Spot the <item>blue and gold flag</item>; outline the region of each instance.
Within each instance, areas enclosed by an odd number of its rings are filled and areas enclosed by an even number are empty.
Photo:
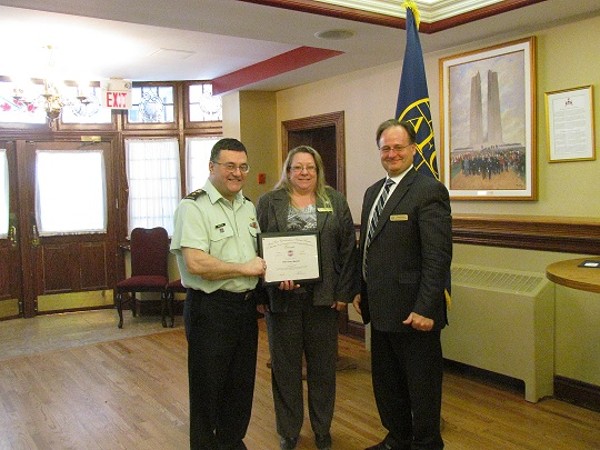
[[[414,159],[414,167],[422,173],[440,180],[437,161],[437,153],[435,148],[433,126],[431,117],[430,104],[422,52],[418,31],[419,13],[415,2],[408,0],[403,5],[406,9],[406,22],[407,40],[396,111],[396,116],[399,120],[411,122],[416,132],[416,141],[418,149]]]
[[[406,0],[403,5],[406,9],[406,24],[407,40],[399,90],[396,112],[396,116],[399,120],[411,122],[416,132],[417,153],[414,158],[414,166],[420,173],[425,174],[440,180],[437,161],[437,152],[435,147],[433,126],[425,71],[422,50],[418,34],[419,14],[416,4],[413,0]],[[451,275],[448,274],[445,292],[446,301],[449,307],[451,303]]]

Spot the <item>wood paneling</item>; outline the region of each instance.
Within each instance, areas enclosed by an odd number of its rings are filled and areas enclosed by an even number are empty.
[[[11,296],[11,292],[9,280],[10,276],[10,272],[11,264],[7,264],[10,260],[10,249],[6,247],[0,247],[0,259],[3,263],[0,266],[0,300],[10,298]]]
[[[42,287],[40,294],[45,294],[97,289],[95,290],[109,289],[108,270],[109,266],[106,241],[90,242],[83,241],[51,244],[44,245],[42,249],[42,259],[41,264],[43,268]]]
[[[40,263],[43,269],[41,281],[42,285],[42,291],[38,294],[45,294],[63,292],[69,292],[74,289],[73,283],[76,275],[74,275],[79,265],[78,260],[73,258],[75,256],[72,250],[73,244],[69,243],[67,244],[47,244],[41,247],[41,259]]]
[[[535,250],[585,254],[600,254],[600,219],[567,217],[525,216],[491,215],[473,215],[455,214],[453,218],[453,242],[455,243]]]
[[[85,242],[80,244],[79,249],[80,269],[79,273],[80,281],[80,287],[82,290],[103,289],[108,288],[109,284],[108,270],[110,265],[108,255],[108,250],[105,242]]]

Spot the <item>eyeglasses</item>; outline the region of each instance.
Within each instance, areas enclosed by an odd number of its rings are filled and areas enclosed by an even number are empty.
[[[290,170],[294,173],[300,173],[304,170],[305,170],[310,173],[316,173],[317,167],[313,165],[304,166],[300,165],[295,165],[290,167]]]
[[[215,161],[211,161],[215,164],[223,166],[228,172],[233,173],[237,170],[239,169],[241,173],[246,174],[250,171],[250,166],[247,164],[241,164],[238,166],[233,163],[220,163]]]
[[[404,146],[398,145],[396,145],[392,147],[388,146],[384,146],[379,149],[382,153],[388,153],[392,151],[399,153],[408,148],[412,146],[413,145],[412,143]]]

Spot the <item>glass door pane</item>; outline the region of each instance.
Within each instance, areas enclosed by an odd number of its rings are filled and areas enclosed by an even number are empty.
[[[39,231],[41,236],[57,235],[70,233],[77,234],[83,233],[106,232],[107,223],[105,174],[102,150],[69,151],[43,150],[37,149],[36,154],[36,207]]]

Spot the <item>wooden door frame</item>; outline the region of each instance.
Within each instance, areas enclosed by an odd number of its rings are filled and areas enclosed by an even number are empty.
[[[79,133],[64,133],[60,137],[42,135],[38,136],[33,134],[28,139],[20,139],[16,141],[18,169],[18,174],[21,198],[18,211],[20,227],[19,240],[22,255],[29,252],[21,261],[23,277],[28,277],[27,282],[23,279],[22,288],[22,307],[23,317],[30,318],[39,314],[38,307],[38,291],[40,291],[41,273],[42,267],[38,267],[40,248],[32,247],[32,241],[35,237],[32,229],[35,224],[34,186],[35,178],[34,153],[32,149],[44,141],[53,145],[78,144],[83,147],[87,144]],[[113,289],[115,283],[116,249],[116,232],[118,215],[115,207],[111,207],[115,202],[117,187],[114,181],[115,165],[115,136],[110,133],[100,133],[100,142],[108,147],[109,151],[104,153],[104,158],[107,195],[107,218],[108,226],[104,241],[108,244],[106,267],[107,289]],[[72,310],[68,308],[60,311],[67,311]]]
[[[15,315],[6,315],[0,316],[0,320],[22,317],[23,313],[20,246],[19,240],[22,231],[20,226],[18,210],[17,193],[18,184],[17,179],[17,153],[15,140],[11,139],[0,139],[0,148],[6,149],[7,153],[9,192],[8,206],[9,218],[9,224],[8,235],[5,242],[2,243],[2,268],[1,273],[3,289],[0,293],[0,302],[5,301],[10,302],[16,300],[17,312]],[[11,237],[15,240],[10,242]],[[6,285],[7,291],[3,290]]]
[[[286,121],[282,121],[282,161],[284,161],[289,150],[289,132],[307,131],[327,127],[334,127],[336,138],[336,152],[337,168],[336,167],[337,185],[333,187],[345,195],[346,191],[345,156],[344,111],[340,111]]]

